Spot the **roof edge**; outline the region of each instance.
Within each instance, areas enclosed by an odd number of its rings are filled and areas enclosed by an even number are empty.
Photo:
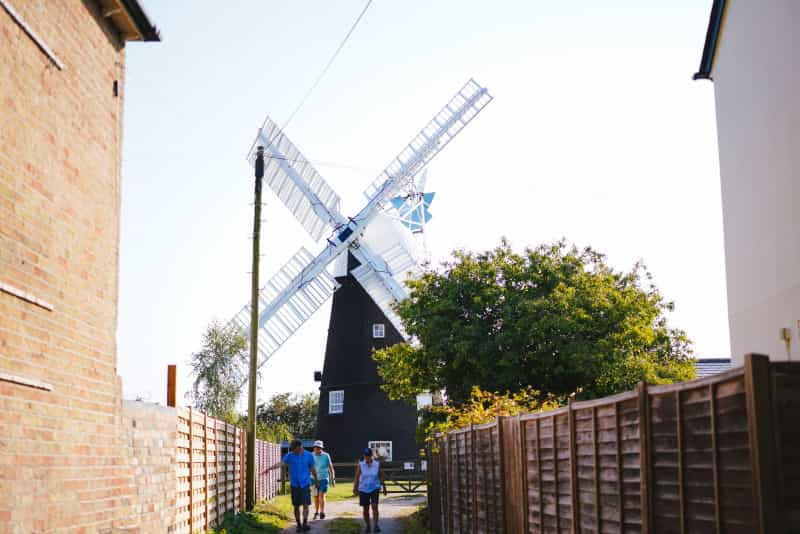
[[[698,71],[693,76],[693,80],[706,79],[713,81],[711,74],[717,49],[722,23],[727,5],[726,0],[714,0],[709,18],[709,22],[704,45],[703,53]]]
[[[161,41],[160,33],[158,29],[153,23],[141,4],[139,0],[119,0],[119,2],[128,13],[136,27],[139,31],[144,41]]]

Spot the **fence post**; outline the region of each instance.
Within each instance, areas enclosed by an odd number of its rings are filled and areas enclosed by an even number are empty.
[[[638,383],[638,399],[640,462],[640,498],[641,520],[641,530],[642,534],[649,534],[652,524],[650,498],[650,455],[649,438],[650,434],[649,427],[649,403],[648,396],[647,385],[644,381]]]
[[[240,444],[240,505],[242,510],[246,510],[246,487],[247,485],[245,472],[246,468],[247,442],[247,431],[239,428]]]
[[[523,532],[529,533],[529,501],[528,482],[527,467],[528,461],[527,432],[527,428],[518,413],[516,419],[520,444],[520,473],[522,485],[522,498],[521,502],[523,515],[522,520]]]
[[[194,500],[194,472],[193,437],[193,411],[192,407],[189,407],[189,431],[188,435],[189,445],[189,501],[188,505],[189,511],[189,526],[190,532],[194,532],[194,512],[193,508]]]
[[[478,530],[477,517],[478,519],[477,502],[477,479],[476,458],[475,433],[474,424],[471,423],[469,428],[470,432],[470,462],[471,484],[472,508],[472,522],[471,526],[473,532],[477,534]]]
[[[208,416],[204,412],[203,417],[203,437],[204,447],[203,462],[204,470],[203,468],[204,476],[204,497],[203,501],[204,511],[204,528],[207,530],[209,526],[209,487],[208,483],[209,479],[208,470]]]
[[[524,464],[522,458],[523,445],[521,439],[519,416],[513,418],[508,416],[498,416],[498,442],[501,472],[501,480],[503,491],[503,522],[504,532],[524,532],[524,513],[527,509],[523,489],[524,483],[522,475]]]
[[[451,487],[452,487],[450,457],[450,434],[445,434],[443,438],[444,446],[443,450],[445,455],[446,502],[447,510],[445,530],[448,534],[452,531],[453,525],[453,519],[452,515],[453,511],[453,507]]]
[[[575,533],[579,532],[580,520],[579,516],[580,512],[579,508],[577,483],[578,479],[577,464],[577,451],[576,440],[575,419],[574,410],[572,406],[572,398],[568,398],[568,421],[569,443],[570,479],[570,490],[572,514],[572,529]]]
[[[746,354],[744,364],[745,389],[751,464],[753,474],[756,517],[760,533],[765,534],[779,531],[777,516],[777,481],[775,466],[773,439],[770,373],[769,356],[757,354]]]
[[[593,471],[594,483],[595,513],[595,518],[596,528],[598,532],[602,532],[602,524],[600,480],[599,452],[600,444],[598,433],[597,408],[595,405],[592,409],[592,425]]]
[[[219,449],[218,430],[220,421],[214,418],[214,472],[215,474],[214,479],[215,511],[216,525],[218,525],[222,522],[221,503],[219,491]]]

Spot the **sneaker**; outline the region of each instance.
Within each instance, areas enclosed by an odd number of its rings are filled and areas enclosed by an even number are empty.
[[[303,532],[303,528],[302,526],[298,524],[296,528],[296,532]]]
[[[321,513],[320,515],[320,519],[324,520],[325,518],[325,513]]]
[[[315,520],[319,519],[319,515],[321,515],[319,513],[315,513],[313,517],[313,520]],[[324,519],[324,514],[322,514],[323,516]]]
[[[308,524],[304,524],[302,528],[303,533],[304,532],[307,532],[311,530],[311,528]]]
[[[377,525],[376,524],[373,531],[376,532],[381,532],[381,530],[379,526]]]
[[[364,532],[367,533],[371,533],[372,531],[370,527],[368,526],[366,527]]]

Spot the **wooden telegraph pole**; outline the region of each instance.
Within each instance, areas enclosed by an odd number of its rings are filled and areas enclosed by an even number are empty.
[[[260,240],[262,181],[264,173],[264,161],[263,146],[258,146],[255,164],[255,194],[252,268],[251,305],[250,338],[250,358],[249,381],[247,444],[246,477],[246,510],[252,510],[255,504],[255,456],[256,434],[256,388],[258,345],[258,301],[259,279]]]

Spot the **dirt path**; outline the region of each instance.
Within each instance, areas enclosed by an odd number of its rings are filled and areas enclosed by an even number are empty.
[[[391,495],[387,497],[381,496],[379,511],[380,517],[379,525],[383,534],[401,534],[401,518],[411,515],[419,506],[425,502],[425,497],[421,495]],[[356,499],[352,500],[331,502],[326,505],[326,520],[309,521],[312,528],[310,532],[318,534],[328,533],[328,523],[335,518],[344,517],[357,519],[363,531],[364,524],[362,517],[362,511]],[[294,533],[296,526],[292,520],[291,524],[284,530],[284,534]],[[313,505],[310,514],[313,518]]]

